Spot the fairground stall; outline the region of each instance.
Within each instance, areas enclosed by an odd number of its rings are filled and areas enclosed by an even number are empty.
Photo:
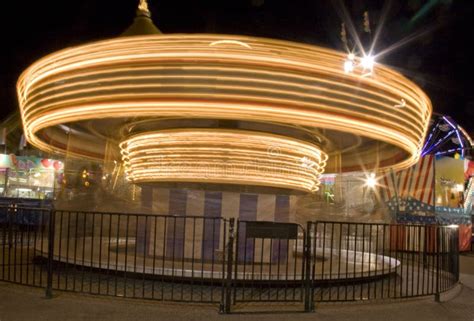
[[[62,185],[64,165],[60,160],[50,159],[33,156],[16,156],[12,154],[0,154],[0,192],[2,197],[15,198],[48,199],[53,199],[55,191]]]

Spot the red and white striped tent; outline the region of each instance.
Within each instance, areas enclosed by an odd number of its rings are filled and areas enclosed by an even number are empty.
[[[379,180],[379,193],[383,201],[387,202],[395,197],[404,198],[408,198],[410,197],[428,205],[434,205],[434,195],[435,191],[434,186],[435,181],[434,164],[435,159],[433,155],[428,155],[420,159],[418,163],[407,169],[396,172],[389,170],[383,172],[382,176]]]

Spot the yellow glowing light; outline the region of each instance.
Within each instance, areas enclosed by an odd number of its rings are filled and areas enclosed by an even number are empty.
[[[242,36],[198,35],[155,35],[126,37],[99,42],[63,50],[45,57],[30,66],[20,77],[17,87],[23,124],[28,142],[44,151],[65,153],[65,147],[53,144],[38,133],[43,130],[66,123],[107,119],[127,119],[131,116],[143,119],[175,118],[228,119],[303,127],[318,132],[322,129],[348,133],[386,144],[396,152],[380,155],[384,167],[404,168],[417,162],[431,114],[431,103],[421,89],[398,73],[386,67],[361,58],[360,64],[375,70],[373,77],[363,77],[367,71],[357,67],[347,74],[341,66],[347,58],[346,54],[314,46],[283,41]],[[86,154],[82,149],[68,150],[69,155],[82,156]],[[362,154],[377,150],[377,143],[360,150]],[[402,100],[406,102],[404,108],[393,108]],[[362,163],[370,161],[374,157],[368,157]]]
[[[127,178],[134,183],[155,182],[202,182],[247,185],[260,185],[307,191],[314,191],[318,189],[320,178],[326,164],[327,155],[314,144],[282,136],[251,131],[220,129],[175,129],[139,134],[126,140],[120,144],[124,161],[126,168]]]

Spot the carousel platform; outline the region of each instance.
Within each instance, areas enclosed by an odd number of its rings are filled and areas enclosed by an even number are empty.
[[[54,255],[54,260],[59,263],[107,271],[117,271],[133,274],[138,274],[150,277],[167,277],[187,279],[199,278],[197,279],[216,280],[223,279],[226,269],[226,263],[223,259],[223,250],[216,250],[212,259],[181,257],[161,257],[150,255],[144,255],[138,251],[135,238],[120,239],[81,237],[75,239],[55,242]],[[401,264],[397,259],[379,254],[357,251],[350,249],[336,249],[316,247],[313,270],[316,279],[331,281],[354,279],[364,279],[382,277],[395,273]],[[303,246],[301,241],[297,246],[293,246],[288,250],[289,254],[286,259],[272,262],[254,260],[243,262],[237,260],[233,266],[234,280],[247,281],[301,281],[304,275],[302,252]],[[35,247],[36,255],[47,257],[47,240],[37,240]]]

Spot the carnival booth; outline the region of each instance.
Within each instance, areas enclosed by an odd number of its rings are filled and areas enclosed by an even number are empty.
[[[56,188],[62,180],[64,163],[58,160],[44,158],[33,156],[16,156],[12,154],[0,154],[0,192],[3,197],[16,198],[43,199],[52,199]]]
[[[470,249],[472,224],[471,219],[473,184],[474,162],[466,158],[467,152],[471,149],[472,141],[468,134],[450,118],[445,116],[435,116],[432,127],[424,146],[421,159],[414,165],[407,169],[399,171],[385,171],[380,179],[379,192],[393,218],[397,223],[416,224],[439,224],[448,225],[459,229],[459,250],[465,251]],[[424,246],[424,239],[410,233],[409,227],[403,232],[404,240],[398,246],[410,246],[415,248]]]

